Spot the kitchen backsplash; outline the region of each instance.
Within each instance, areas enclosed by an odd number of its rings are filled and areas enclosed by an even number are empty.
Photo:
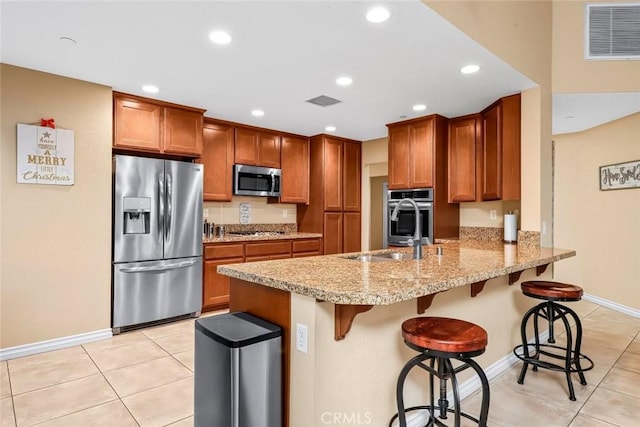
[[[236,196],[229,202],[203,202],[203,212],[208,221],[217,224],[240,224],[241,208],[240,204],[248,204],[248,210],[246,205],[244,211],[247,216],[247,211],[250,218],[249,224],[295,224],[297,211],[295,204],[271,204],[267,203],[267,198],[259,197],[248,197]]]
[[[520,201],[489,201],[491,202],[471,203],[460,203],[460,227],[481,227],[504,228],[504,214],[509,213],[510,211],[518,213],[518,230],[520,227]],[[492,211],[495,211],[495,218],[492,217]]]

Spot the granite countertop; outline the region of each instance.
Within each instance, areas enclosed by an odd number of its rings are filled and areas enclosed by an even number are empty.
[[[400,248],[378,251],[277,260],[218,266],[218,272],[227,276],[338,304],[373,305],[387,305],[408,300],[524,270],[575,256],[576,252],[572,250],[532,246],[504,244],[500,242],[468,240],[425,246],[423,260],[406,259],[375,262],[364,262],[346,258],[361,254],[376,254],[394,252],[412,253],[412,248]],[[436,247],[443,247],[443,256],[436,256]]]
[[[263,232],[263,233],[248,235],[235,235],[227,234],[223,237],[203,238],[203,244],[223,243],[234,242],[260,241],[273,240],[307,239],[308,238],[321,238],[323,234],[317,233],[311,233],[295,232],[287,233]]]

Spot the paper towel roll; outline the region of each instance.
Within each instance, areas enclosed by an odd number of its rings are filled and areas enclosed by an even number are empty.
[[[504,241],[506,242],[513,243],[517,241],[517,216],[514,214],[504,214]]]

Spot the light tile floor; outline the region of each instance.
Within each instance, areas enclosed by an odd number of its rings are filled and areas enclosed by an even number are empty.
[[[17,426],[159,426],[185,427],[193,425],[193,353],[194,329],[193,319],[130,332],[109,339],[71,348],[0,362],[0,427]],[[597,366],[585,374],[589,385],[583,386],[574,380],[577,402],[568,400],[564,374],[548,371],[528,372],[523,386],[516,383],[520,368],[518,364],[491,381],[491,401],[489,425],[493,427],[586,427],[637,426],[640,422],[640,320],[585,301],[571,304],[581,317],[584,330],[583,352],[591,357]],[[462,403],[471,414],[479,408],[479,396],[473,395]]]

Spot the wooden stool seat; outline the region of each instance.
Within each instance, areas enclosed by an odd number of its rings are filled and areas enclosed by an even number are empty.
[[[429,421],[428,426],[447,426],[440,420],[445,420],[453,413],[453,426],[460,427],[462,418],[475,422],[480,427],[487,427],[490,397],[489,382],[483,370],[473,358],[484,353],[488,340],[486,331],[480,326],[463,320],[439,317],[415,317],[402,322],[402,336],[407,346],[419,353],[408,361],[401,370],[396,387],[396,396],[398,411],[390,420],[389,427],[393,426],[397,418],[400,427],[407,427],[407,412],[419,410],[428,410]],[[461,406],[457,375],[467,369],[473,369],[480,381],[482,392],[481,408],[477,418],[463,411]],[[429,404],[405,408],[403,393],[405,379],[415,366],[429,372]],[[448,398],[447,385],[450,381],[454,401],[451,407]],[[436,380],[439,381],[439,396],[437,400],[435,385]]]
[[[442,352],[455,353],[466,353],[480,351],[485,349],[488,340],[486,331],[481,327],[472,323],[457,319],[437,317],[419,317],[406,320],[402,325],[402,335],[405,341],[419,347]]]
[[[580,287],[575,285],[548,281],[527,281],[521,283],[521,289],[524,294],[528,296],[540,299],[566,301],[579,301],[583,294],[583,289]]]

